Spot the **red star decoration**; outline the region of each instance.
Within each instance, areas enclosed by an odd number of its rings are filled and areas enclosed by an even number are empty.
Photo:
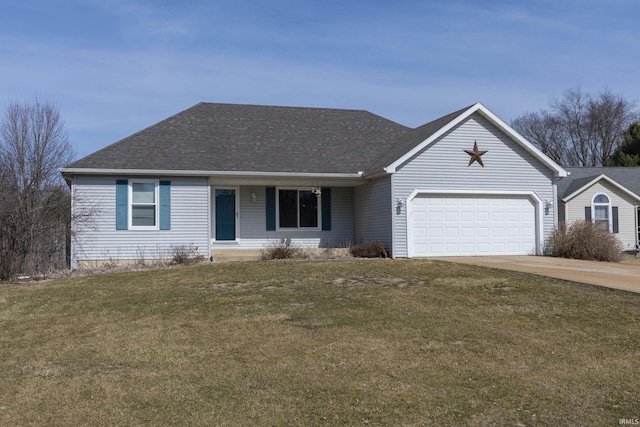
[[[482,167],[484,167],[483,160],[482,162],[481,156],[488,152],[486,151],[480,151],[478,150],[477,141],[474,141],[474,145],[473,150],[464,150],[465,152],[471,156],[468,166],[472,164],[477,161]]]

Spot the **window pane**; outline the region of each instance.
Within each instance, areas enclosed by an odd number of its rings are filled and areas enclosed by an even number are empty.
[[[132,203],[155,203],[155,183],[132,183]]]
[[[138,206],[132,205],[132,226],[155,226],[155,206]]]
[[[608,221],[608,207],[606,206],[595,206],[595,219],[596,221],[601,220]]]
[[[594,203],[609,203],[609,200],[607,196],[605,195],[599,194],[601,195],[596,196],[595,200],[594,198]]]
[[[297,190],[279,190],[279,226],[282,228],[297,228]]]
[[[318,227],[318,212],[317,208],[318,204],[317,196],[310,191],[299,191],[300,205],[300,227]]]

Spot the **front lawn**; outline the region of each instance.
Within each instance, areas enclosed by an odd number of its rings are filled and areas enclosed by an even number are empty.
[[[343,260],[339,261],[283,261],[213,264],[131,273],[113,273],[32,284],[0,285],[0,425],[386,425],[619,425],[619,419],[640,419],[640,295],[540,278],[535,276],[427,260]]]

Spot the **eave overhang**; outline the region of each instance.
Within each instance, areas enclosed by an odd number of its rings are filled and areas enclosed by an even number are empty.
[[[325,173],[279,172],[244,171],[218,171],[196,170],[169,170],[147,169],[109,169],[87,168],[63,168],[59,171],[67,180],[76,175],[109,176],[144,176],[206,177],[221,183],[234,183],[238,185],[264,185],[265,183],[282,185],[295,182],[323,185],[356,186],[367,182],[362,171],[354,173]]]

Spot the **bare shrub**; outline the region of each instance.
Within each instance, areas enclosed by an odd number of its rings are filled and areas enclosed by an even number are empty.
[[[545,249],[545,253],[551,256],[575,259],[605,261],[619,262],[622,258],[623,245],[614,234],[610,233],[608,229],[600,224],[589,221],[575,221],[568,225],[561,223],[554,229],[549,238]]]
[[[198,252],[198,248],[191,245],[180,245],[178,246],[173,246],[171,249],[172,256],[171,258],[173,263],[179,265],[189,264],[203,261],[204,257]]]
[[[265,248],[260,251],[260,260],[290,259],[299,258],[306,258],[306,255],[302,249],[291,245],[291,238],[285,238],[271,243]]]
[[[350,250],[351,254],[355,257],[364,258],[387,258],[388,255],[383,244],[379,241],[375,241],[353,245]]]

